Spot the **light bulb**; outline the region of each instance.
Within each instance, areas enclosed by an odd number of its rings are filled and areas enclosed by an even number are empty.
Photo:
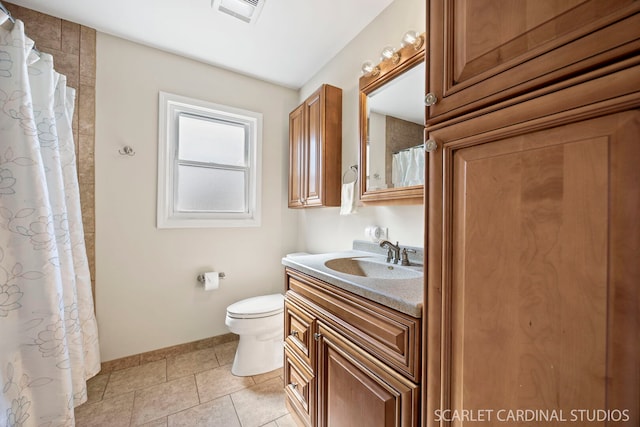
[[[381,60],[389,59],[393,57],[395,53],[395,49],[394,48],[390,46],[385,46],[387,47],[384,47],[381,53]]]
[[[361,69],[364,75],[372,72],[374,69],[374,65],[372,61],[366,60],[362,65]]]
[[[402,38],[401,45],[403,47],[407,45],[413,45],[416,50],[420,48],[424,41],[422,37],[417,32],[413,30],[409,30],[404,34]]]

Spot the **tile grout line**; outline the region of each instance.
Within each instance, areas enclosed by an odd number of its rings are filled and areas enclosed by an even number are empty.
[[[233,407],[234,411],[235,414],[239,424],[240,424],[241,427],[243,427],[242,424],[242,420],[241,420],[233,398],[232,395],[234,393],[229,393],[228,395]]]
[[[198,385],[197,374],[194,373],[193,376],[194,376],[194,380],[196,387],[196,392],[198,396],[198,400],[199,404],[201,404],[203,403],[200,395],[200,391],[199,389],[200,387]]]
[[[133,417],[134,413],[135,403],[137,392],[137,390],[134,390],[133,393],[133,398],[132,402],[131,411],[129,419],[129,426],[131,427],[133,422]]]

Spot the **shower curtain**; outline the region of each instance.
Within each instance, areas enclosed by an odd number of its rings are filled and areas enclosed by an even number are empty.
[[[75,91],[66,86],[66,77],[55,72],[51,55],[33,51],[33,42],[25,36],[23,23],[17,19],[10,30],[0,27],[0,426],[74,426],[74,407],[87,400],[86,381],[100,370],[97,330],[80,209],[79,194],[72,125]]]
[[[394,187],[404,187],[424,184],[425,166],[425,153],[423,144],[412,148],[402,150],[392,155],[392,182]]]

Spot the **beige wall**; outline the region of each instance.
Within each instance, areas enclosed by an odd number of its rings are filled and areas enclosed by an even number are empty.
[[[303,100],[322,83],[332,84],[343,89],[343,174],[352,164],[358,164],[359,148],[358,107],[358,83],[361,65],[367,59],[377,62],[383,47],[387,45],[398,47],[402,36],[407,30],[412,29],[421,33],[426,30],[426,3],[422,0],[402,0],[394,2],[386,9],[348,45],[313,77],[300,91],[299,101]],[[389,239],[408,245],[423,246],[424,223],[423,206],[376,207],[359,207],[357,215],[339,216],[339,208],[310,209],[299,212],[298,241],[298,249],[313,252],[319,252],[350,248],[352,240],[364,238],[364,228],[369,225],[380,225],[389,229]]]
[[[250,296],[283,291],[282,255],[295,250],[295,212],[287,209],[288,113],[297,105],[297,92],[107,35],[97,33],[96,127],[96,302],[103,361],[227,333],[224,321],[226,308],[230,303]],[[156,209],[158,98],[159,90],[263,113],[263,133],[262,226],[258,228],[208,229],[159,229],[155,227]],[[204,292],[195,279],[199,272],[213,269],[227,273],[218,291]],[[132,157],[118,155],[118,149],[129,144],[137,154]]]

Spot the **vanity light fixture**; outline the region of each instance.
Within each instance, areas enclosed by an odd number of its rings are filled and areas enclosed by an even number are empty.
[[[408,46],[412,46],[417,51],[421,49],[425,41],[424,37],[413,30],[409,30],[403,35],[400,47],[400,49],[396,49],[391,46],[385,46],[381,52],[380,62],[389,61],[394,65],[399,63],[401,59],[400,50],[404,49]],[[381,71],[380,64],[376,65],[371,61],[367,60],[362,64],[361,69],[363,75],[368,75],[374,77],[378,76]]]

